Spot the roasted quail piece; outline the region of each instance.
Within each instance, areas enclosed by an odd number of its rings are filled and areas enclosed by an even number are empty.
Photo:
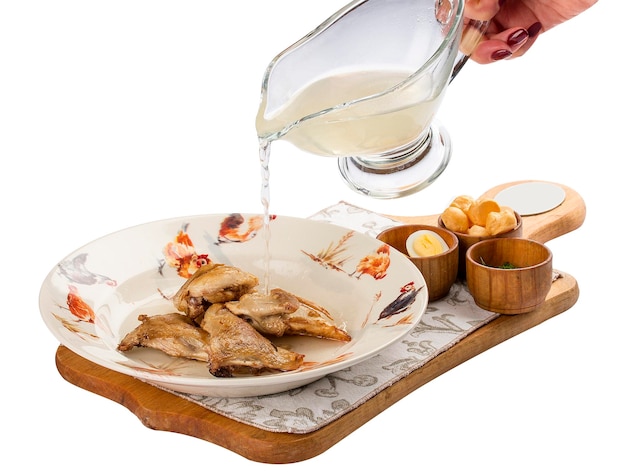
[[[201,317],[211,304],[225,302],[238,299],[243,295],[252,290],[258,283],[258,277],[233,266],[211,263],[202,266],[183,284],[173,298],[173,303],[177,309],[192,318]]]
[[[263,334],[271,336],[298,335],[309,336],[342,341],[350,341],[351,337],[347,332],[341,329],[334,324],[330,315],[324,308],[279,288],[271,290],[269,294],[253,292],[242,295],[238,301],[225,302],[225,306],[232,312],[248,321],[256,329]]]
[[[119,351],[127,351],[137,347],[147,347],[157,349],[173,357],[180,357],[208,362],[208,355],[206,348],[208,341],[208,334],[194,323],[188,316],[177,313],[171,313],[154,316],[141,315],[137,318],[142,322],[139,326],[127,334],[118,345]]]
[[[276,371],[288,371],[298,369],[303,363],[304,355],[276,346],[269,340],[263,336],[248,323],[228,310],[224,305],[218,303],[210,306],[201,321],[201,327],[210,335],[207,350],[209,361],[208,365],[210,373],[217,377],[228,377],[238,374],[255,374],[267,370]]]

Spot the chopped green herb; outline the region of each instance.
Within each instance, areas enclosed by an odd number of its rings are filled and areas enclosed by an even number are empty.
[[[494,268],[507,269],[516,269],[517,267],[513,264],[509,262],[505,262],[501,265],[497,266],[493,265],[488,265],[481,256],[480,259],[480,263],[485,266],[490,266]]]

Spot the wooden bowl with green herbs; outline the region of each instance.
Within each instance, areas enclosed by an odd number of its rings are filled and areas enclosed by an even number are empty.
[[[519,314],[529,312],[537,308],[544,302],[552,284],[552,253],[543,243],[523,238],[500,238],[480,241],[469,248],[466,253],[466,275],[468,288],[478,306],[489,311],[505,314]]]

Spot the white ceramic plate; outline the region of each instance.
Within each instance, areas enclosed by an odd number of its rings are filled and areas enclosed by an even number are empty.
[[[401,253],[373,238],[332,224],[278,215],[271,222],[269,287],[279,287],[319,304],[329,310],[337,323],[351,334],[352,341],[344,343],[305,337],[292,337],[287,341],[290,348],[305,355],[305,367],[296,371],[252,376],[221,378],[211,376],[205,363],[170,357],[155,349],[138,348],[125,352],[117,351],[118,342],[139,323],[137,317],[141,314],[153,315],[176,311],[170,299],[187,278],[187,262],[207,258],[214,262],[237,266],[258,276],[261,290],[265,287],[266,233],[258,230],[261,215],[224,214],[178,218],[139,225],[111,234],[86,245],[64,258],[48,275],[41,288],[40,309],[45,323],[61,344],[94,363],[162,387],[191,394],[222,397],[255,396],[280,392],[298,387],[372,357],[410,331],[420,320],[427,306],[428,296],[423,277],[417,268]],[[389,257],[389,266],[376,276],[356,271],[360,261],[382,251],[381,260]],[[411,304],[398,306],[398,311],[380,319],[386,308],[399,297],[412,300]]]

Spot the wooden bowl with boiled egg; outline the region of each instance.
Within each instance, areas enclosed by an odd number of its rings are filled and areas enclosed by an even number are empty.
[[[386,243],[405,254],[420,271],[425,279],[429,297],[429,301],[434,301],[442,298],[447,295],[452,285],[457,278],[459,258],[459,242],[454,233],[440,227],[414,224],[407,224],[393,227],[383,231],[376,238]]]

